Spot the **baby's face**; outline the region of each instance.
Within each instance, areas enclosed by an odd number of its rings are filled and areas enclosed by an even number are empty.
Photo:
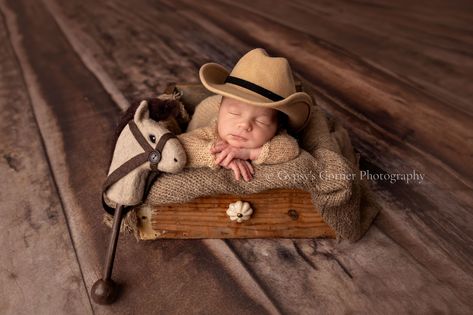
[[[218,116],[218,135],[232,146],[242,148],[258,148],[271,139],[276,134],[277,128],[277,111],[273,109],[260,107],[252,105],[227,97],[223,97]]]

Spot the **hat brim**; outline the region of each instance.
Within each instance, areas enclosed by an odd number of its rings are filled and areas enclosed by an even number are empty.
[[[297,132],[301,130],[307,123],[310,116],[312,105],[312,99],[307,93],[301,92],[297,92],[279,101],[272,101],[252,91],[234,84],[224,82],[229,74],[227,70],[220,65],[215,63],[206,63],[200,69],[199,76],[202,83],[208,90],[217,94],[239,100],[252,105],[275,109],[284,113],[288,116],[288,121],[289,127],[292,131]]]

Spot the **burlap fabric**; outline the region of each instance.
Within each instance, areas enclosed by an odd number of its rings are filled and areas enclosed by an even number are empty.
[[[216,171],[208,168],[186,169],[178,174],[163,174],[153,185],[145,202],[150,205],[160,205],[168,203],[183,203],[188,202],[198,197],[220,194],[250,194],[277,188],[296,188],[310,192],[313,204],[319,209],[324,220],[329,225],[336,231],[338,239],[346,239],[352,241],[358,240],[366,231],[379,210],[379,207],[370,193],[366,182],[360,180],[358,158],[353,149],[347,132],[337,121],[329,120],[319,108],[315,107],[310,122],[299,135],[301,153],[296,159],[282,164],[274,165],[261,165],[255,166],[255,175],[252,181],[248,182],[235,180],[232,171],[222,168]]]

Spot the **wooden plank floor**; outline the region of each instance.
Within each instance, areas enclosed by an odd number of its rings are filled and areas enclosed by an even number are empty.
[[[177,1],[0,0],[0,90],[1,126],[0,243],[4,252],[0,257],[0,314],[236,314],[264,314],[429,313],[468,314],[473,310],[473,212],[473,147],[472,80],[473,8],[468,1],[266,1]],[[132,237],[120,237],[113,278],[123,286],[122,296],[113,306],[96,306],[89,297],[90,288],[101,273],[110,231],[101,222],[100,186],[105,178],[112,131],[118,116],[131,100],[156,94],[170,82],[197,82],[199,65],[213,60],[230,68],[242,54],[253,47],[265,47],[270,53],[286,56],[300,79],[308,86],[321,108],[342,121],[362,158],[362,168],[374,174],[425,173],[425,181],[418,183],[375,181],[371,185],[383,209],[364,238],[355,244],[326,239],[246,240],[164,240],[137,243]]]

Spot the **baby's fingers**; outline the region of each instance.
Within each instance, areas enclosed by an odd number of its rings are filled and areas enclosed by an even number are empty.
[[[234,173],[235,179],[238,180],[240,179],[240,170],[236,163],[231,163],[230,166]]]
[[[234,163],[237,165],[244,180],[248,182],[249,181],[252,179],[252,176],[248,167],[247,166],[246,161],[238,159],[235,159],[233,163]]]
[[[251,162],[244,160],[246,161],[244,161],[251,174],[255,175],[254,174],[255,172],[252,164],[251,163]]]
[[[238,167],[242,176],[245,181],[249,181],[250,179],[249,172],[244,164],[241,160],[235,160],[235,163]]]
[[[231,163],[234,158],[234,154],[233,152],[229,152],[225,158],[222,163],[223,166],[227,166]]]
[[[216,146],[223,146],[225,147],[229,145],[229,143],[223,140],[217,140],[215,143]]]
[[[210,152],[214,154],[222,151],[223,149],[223,148],[215,146],[210,148]]]
[[[219,138],[220,139],[216,140],[215,144],[217,145],[226,144],[228,145],[229,144],[225,141]]]
[[[217,164],[221,164],[221,163],[225,158],[228,154],[228,150],[224,150],[218,154],[216,159],[215,162]],[[228,166],[227,164],[226,166]]]
[[[211,153],[215,153],[223,151],[227,146],[226,144],[222,143],[218,143],[216,144],[210,148]]]

